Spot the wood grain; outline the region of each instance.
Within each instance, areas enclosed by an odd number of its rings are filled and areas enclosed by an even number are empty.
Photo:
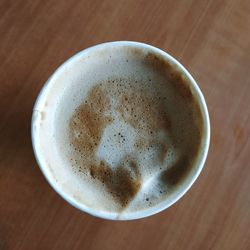
[[[0,110],[1,114],[0,125],[0,249],[93,249],[157,249],[208,249],[245,250],[250,249],[250,166],[249,162],[250,140],[250,4],[248,0],[216,0],[166,1],[120,0],[100,1],[74,0],[70,1],[62,0],[35,1],[31,0],[1,0],[0,5]],[[168,51],[185,65],[200,85],[206,98],[211,118],[212,134],[210,150],[206,165],[199,179],[187,194],[176,204],[160,214],[141,220],[125,222],[115,222],[98,219],[81,212],[70,206],[53,191],[43,177],[34,159],[30,139],[30,123],[32,108],[36,97],[43,84],[54,70],[66,59],[78,51],[95,44],[115,40],[133,40],[148,43]]]

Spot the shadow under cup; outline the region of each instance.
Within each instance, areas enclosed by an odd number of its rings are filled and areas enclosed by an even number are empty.
[[[184,67],[172,57],[166,53],[152,46],[135,42],[111,42],[92,47],[78,53],[62,64],[48,80],[41,91],[34,107],[32,121],[32,139],[34,152],[38,163],[44,175],[55,191],[71,204],[81,210],[99,217],[116,220],[125,220],[142,218],[159,212],[176,202],[191,186],[198,176],[204,164],[208,151],[210,136],[209,116],[203,95],[194,80]]]

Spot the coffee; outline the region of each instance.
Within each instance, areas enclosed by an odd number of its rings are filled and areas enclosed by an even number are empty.
[[[55,127],[54,137],[56,142],[57,154],[64,164],[63,169],[67,167],[67,180],[62,187],[81,203],[85,204],[93,209],[120,214],[142,210],[155,206],[173,195],[194,170],[201,149],[204,127],[202,115],[198,102],[189,80],[177,66],[172,64],[159,54],[150,52],[142,49],[123,46],[116,49],[101,51],[79,62],[74,70],[80,73],[67,79],[67,84],[63,84],[62,95],[57,100],[54,123]],[[90,69],[86,63],[92,60]],[[69,73],[74,69],[68,69]]]

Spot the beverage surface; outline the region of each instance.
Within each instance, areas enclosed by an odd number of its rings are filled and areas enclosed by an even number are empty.
[[[119,213],[127,209],[133,211],[147,208],[155,205],[165,199],[176,190],[190,173],[199,153],[202,137],[203,125],[200,109],[186,78],[168,63],[153,54],[149,53],[143,57],[130,56],[123,58],[110,58],[112,65],[124,65],[124,69],[118,67],[122,74],[112,74],[112,70],[102,79],[94,79],[82,99],[78,95],[78,103],[63,125],[64,129],[58,131],[57,138],[65,137],[62,151],[72,174],[72,181],[75,177],[78,183],[83,184],[86,192],[91,191],[93,200],[101,198],[100,209]],[[58,110],[58,116],[63,115],[63,110]],[[75,98],[68,93],[65,98]],[[85,84],[83,77],[78,84]],[[132,63],[134,67],[125,67]]]

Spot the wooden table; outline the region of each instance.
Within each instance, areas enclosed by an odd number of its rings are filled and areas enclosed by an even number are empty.
[[[0,5],[0,115],[0,249],[89,249],[130,249],[191,249],[237,249],[250,249],[250,99],[250,0],[228,0],[154,1],[132,0],[122,1],[52,0],[46,1],[22,0],[1,0]],[[95,218],[79,211],[68,204],[55,193],[45,180],[34,159],[32,151],[30,133],[30,123],[33,104],[39,91],[52,72],[65,60],[78,51],[95,44],[114,40],[133,40],[151,44],[167,51],[183,63],[196,79],[204,93],[210,111],[212,134],[210,149],[205,168],[194,186],[178,203],[161,213],[142,220],[123,222],[114,222]]]

